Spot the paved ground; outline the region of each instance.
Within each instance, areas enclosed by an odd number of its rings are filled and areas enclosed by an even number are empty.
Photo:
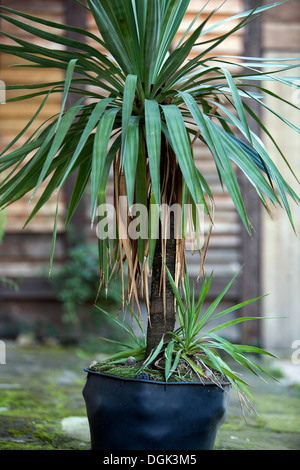
[[[60,347],[21,347],[14,343],[6,344],[6,364],[0,364],[0,450],[86,450],[90,448],[88,427],[82,392],[86,375],[83,369],[93,358],[85,359],[79,358],[74,349],[64,349]],[[278,372],[286,374],[280,381],[267,384],[251,377],[252,391],[256,399],[255,407],[258,414],[248,412],[244,418],[237,395],[232,394],[227,419],[218,433],[215,449],[220,450],[300,450],[300,365],[293,366],[290,361],[268,365]]]

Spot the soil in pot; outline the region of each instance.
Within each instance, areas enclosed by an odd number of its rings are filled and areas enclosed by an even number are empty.
[[[164,358],[158,359],[151,367],[143,368],[142,370],[142,363],[137,363],[130,357],[129,360],[122,364],[120,363],[112,363],[108,361],[93,361],[89,367],[89,370],[115,376],[133,379],[139,378],[139,374],[141,374],[141,369],[144,377],[148,376],[147,380],[161,382],[165,382],[164,365]],[[180,360],[177,368],[170,378],[168,382],[185,382],[189,383],[193,382],[208,383],[213,383],[217,384],[227,383],[228,379],[217,371],[208,367],[203,370],[204,375],[195,372],[184,360]]]

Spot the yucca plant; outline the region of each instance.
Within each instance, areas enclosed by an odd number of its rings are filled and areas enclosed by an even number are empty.
[[[228,314],[240,310],[251,303],[261,300],[263,296],[238,303],[216,313],[217,309],[239,274],[235,274],[231,280],[213,301],[205,307],[213,276],[213,272],[209,277],[204,274],[198,293],[195,289],[195,283],[191,284],[187,268],[181,286],[177,286],[166,266],[166,270],[177,304],[178,327],[164,334],[156,348],[155,347],[147,357],[146,352],[146,334],[140,320],[133,310],[128,306],[140,334],[135,332],[133,327],[126,320],[122,320],[98,307],[105,314],[124,330],[131,340],[131,344],[110,339],[101,338],[114,344],[119,351],[99,363],[95,361],[90,367],[97,371],[109,368],[115,363],[133,367],[132,373],[134,378],[144,371],[155,373],[158,368],[161,372],[160,379],[166,382],[194,381],[214,383],[221,388],[224,381],[228,380],[237,391],[241,400],[246,406],[250,406],[253,397],[249,389],[249,385],[231,363],[241,366],[249,370],[264,381],[264,376],[274,379],[259,363],[254,361],[253,356],[264,356],[276,358],[273,354],[259,347],[232,343],[217,333],[234,325],[247,321],[272,319],[272,317],[259,317],[239,316],[228,320]],[[169,335],[169,340],[165,348],[165,335]],[[222,318],[227,316],[227,321],[220,323]]]
[[[129,337],[130,341],[124,342],[114,340],[106,337],[101,339],[114,345],[118,351],[111,356],[107,357],[105,362],[109,364],[116,363],[123,364],[130,359],[134,359],[133,363],[144,361],[146,353],[146,334],[142,323],[140,319],[133,309],[129,305],[127,306],[138,329],[138,332],[135,332],[135,328],[125,318],[121,319],[117,316],[109,313],[98,306],[97,308],[105,315]],[[96,364],[99,364],[95,361]]]
[[[207,278],[205,274],[198,295],[195,291],[195,286],[190,287],[191,283],[187,271],[184,277],[182,289],[177,287],[167,267],[167,272],[177,303],[177,316],[180,327],[169,333],[172,337],[163,351],[164,342],[163,337],[160,343],[143,363],[143,368],[152,363],[164,351],[164,355],[161,359],[166,381],[171,380],[178,373],[177,369],[180,361],[187,373],[197,374],[199,381],[207,380],[221,387],[225,377],[237,390],[241,398],[246,404],[250,403],[248,399],[253,399],[247,383],[243,380],[241,375],[231,368],[230,361],[248,369],[254,374],[263,379],[263,375],[274,378],[250,357],[254,355],[276,357],[268,351],[254,346],[235,344],[218,335],[217,332],[246,321],[271,319],[273,317],[255,317],[239,316],[221,323],[215,323],[232,312],[236,311],[253,302],[260,300],[262,297],[248,300],[234,305],[217,313],[216,310],[225,295],[232,285],[239,273],[236,274],[204,312],[204,304],[211,285],[213,274]]]
[[[91,222],[101,222],[103,218],[96,209],[105,203],[109,172],[113,170],[114,198],[117,214],[115,240],[99,239],[99,256],[100,284],[106,288],[114,275],[124,276],[125,261],[128,269],[127,286],[123,286],[123,301],[135,300],[139,310],[139,295],[143,295],[148,311],[147,354],[156,348],[164,334],[174,330],[175,316],[174,294],[165,269],[166,265],[176,285],[185,272],[186,203],[191,205],[193,215],[199,203],[213,222],[214,197],[201,169],[196,166],[193,154],[193,144],[197,139],[210,150],[221,183],[226,187],[247,230],[251,232],[251,223],[248,219],[234,168],[238,167],[255,188],[264,207],[268,210],[268,202],[283,205],[293,225],[288,197],[299,203],[299,198],[278,170],[260,138],[249,127],[247,115],[252,116],[262,131],[274,144],[274,149],[282,154],[275,140],[251,108],[258,103],[295,131],[300,130],[263,101],[265,94],[286,101],[261,85],[261,81],[278,81],[288,86],[295,86],[291,79],[283,77],[279,74],[299,65],[291,59],[271,60],[240,57],[233,58],[217,56],[214,49],[265,10],[286,2],[279,2],[235,15],[218,23],[209,24],[217,10],[207,13],[211,1],[201,2],[201,9],[177,45],[173,41],[189,5],[189,0],[88,0],[80,5],[92,15],[99,30],[99,36],[88,31],[47,20],[1,6],[1,19],[50,43],[48,48],[5,32],[1,32],[16,44],[0,44],[0,51],[21,58],[31,70],[52,68],[65,70],[65,79],[61,81],[29,85],[7,86],[7,103],[39,96],[43,99],[39,108],[23,130],[0,154],[0,171],[3,176],[0,186],[0,207],[4,208],[29,193],[35,204],[26,225],[55,192],[59,195],[69,177],[76,172],[77,176],[66,218],[68,224],[88,186],[91,194]],[[128,209],[135,203],[145,206],[151,215],[146,230],[148,236],[123,237],[125,222],[136,220],[134,212],[118,212],[120,196],[126,196]],[[10,148],[30,129],[52,93],[62,93],[61,111],[47,120],[15,151]],[[173,232],[175,221],[172,213],[166,215],[172,233],[168,239],[163,236],[166,223],[163,215],[150,210],[155,206],[165,204],[169,207],[176,203],[182,207],[182,237],[176,240]],[[212,36],[208,34],[235,19],[234,25],[228,32]],[[80,96],[75,104],[66,109],[66,99],[72,93]],[[75,33],[83,38],[83,42],[62,36],[61,31]],[[50,264],[53,258],[57,223],[56,215]],[[19,90],[24,93],[14,98],[8,97],[10,90]],[[201,46],[201,51],[189,57],[195,46]],[[45,187],[40,197],[37,192],[45,180]],[[148,284],[149,272],[152,280],[150,290]],[[86,39],[93,41],[93,47],[87,43]],[[166,342],[172,337],[165,336]]]

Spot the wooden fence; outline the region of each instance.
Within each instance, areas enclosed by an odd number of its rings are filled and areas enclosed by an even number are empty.
[[[7,224],[4,238],[0,248],[0,276],[21,280],[18,292],[13,291],[0,283],[0,336],[5,333],[15,335],[23,325],[35,325],[44,319],[46,323],[58,323],[61,314],[56,297],[45,275],[48,266],[56,201],[52,198],[23,231],[22,226],[31,209],[26,196],[22,200],[7,209]],[[221,306],[227,306],[244,298],[258,295],[262,284],[260,256],[261,246],[261,224],[260,205],[254,202],[253,193],[248,183],[241,177],[241,185],[250,217],[254,224],[256,231],[252,241],[245,234],[228,193],[221,188],[212,158],[203,146],[198,145],[195,150],[197,163],[205,175],[216,197],[215,229],[212,236],[206,266],[207,272],[214,270],[215,280],[212,295],[216,294],[240,268],[246,262],[246,268]],[[283,28],[287,7],[282,7],[275,13],[265,14],[263,22],[259,20],[249,25],[244,34],[237,33],[221,45],[218,52],[225,55],[259,55],[272,49],[276,35],[273,25],[275,16],[278,25]],[[56,21],[86,26],[97,35],[95,26],[90,16],[83,17],[83,9],[71,0],[46,0],[42,2],[29,0],[25,3],[18,0],[2,0],[3,5]],[[0,106],[0,149],[5,146],[27,122],[40,104],[40,99],[36,98],[29,102],[17,102]],[[32,83],[62,79],[61,71],[50,71],[12,68],[11,65],[22,61],[2,54],[0,68],[0,79],[7,84]],[[68,239],[64,231],[64,221],[65,209],[69,199],[70,187],[66,187],[59,209],[58,237],[55,255],[54,270],[65,262]],[[215,16],[214,21],[219,21],[227,16],[238,13],[244,8],[256,6],[256,0],[230,0],[225,3]],[[88,199],[73,222],[77,231],[84,231],[89,241],[95,242],[96,234],[89,229]],[[262,335],[256,322],[251,328],[232,330],[232,336],[238,341],[242,339],[257,343]],[[61,96],[55,94],[44,109],[36,126],[60,109]],[[192,0],[176,41],[180,39],[187,25],[198,11],[200,1]],[[199,267],[199,257],[188,255],[190,272],[197,275]],[[2,21],[1,29],[20,36],[20,31]],[[221,4],[219,0],[212,0],[207,8],[207,12]],[[297,11],[297,2],[291,1],[290,11]],[[22,33],[22,37],[35,41],[28,33]],[[289,29],[288,36],[295,34],[295,27]],[[0,41],[11,42],[2,35]],[[13,96],[12,92],[8,92],[7,97]],[[255,313],[261,314],[258,306]],[[288,42],[284,51],[288,51]],[[294,23],[291,15],[290,24]],[[42,45],[44,40],[38,40]]]

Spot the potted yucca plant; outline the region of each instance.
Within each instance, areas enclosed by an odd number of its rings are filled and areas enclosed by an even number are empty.
[[[204,275],[203,267],[210,231],[201,252],[200,287],[191,290],[185,259],[186,220],[191,218],[194,229],[198,234],[197,211],[200,206],[213,226],[214,196],[201,170],[194,163],[193,144],[198,139],[211,151],[221,183],[226,187],[247,230],[251,230],[233,165],[238,166],[252,184],[266,209],[268,199],[274,204],[282,204],[293,222],[287,196],[299,202],[298,197],[279,172],[259,137],[250,129],[246,115],[250,114],[262,130],[275,142],[264,125],[252,110],[251,103],[259,103],[296,131],[296,127],[264,103],[263,95],[271,92],[259,84],[265,78],[291,84],[289,79],[280,77],[279,72],[295,66],[281,61],[242,58],[233,61],[213,55],[215,48],[260,13],[282,2],[241,13],[211,26],[209,22],[215,12],[203,15],[211,2],[201,3],[199,12],[179,43],[173,47],[173,41],[189,5],[189,0],[88,0],[84,3],[74,0],[91,13],[99,30],[99,36],[85,30],[57,23],[2,7],[0,17],[17,27],[51,43],[52,47],[39,46],[5,32],[17,44],[0,46],[0,51],[25,59],[30,67],[58,68],[66,71],[64,81],[6,88],[24,90],[25,94],[14,99],[29,99],[34,96],[44,97],[39,110],[14,142],[25,133],[53,93],[62,93],[61,113],[50,117],[19,149],[11,151],[11,143],[0,155],[0,171],[4,176],[0,184],[1,209],[29,193],[35,204],[27,224],[54,192],[59,194],[68,178],[76,171],[77,175],[66,217],[66,225],[70,221],[87,187],[91,195],[91,222],[97,224],[99,255],[100,288],[108,289],[115,275],[120,274],[122,279],[122,300],[142,329],[141,338],[116,315],[115,321],[125,328],[137,344],[111,358],[108,370],[95,363],[87,369],[88,377],[84,392],[90,424],[93,449],[212,449],[218,428],[224,419],[231,385],[247,393],[246,385],[223,360],[223,352],[255,373],[264,372],[248,356],[248,352],[268,354],[259,348],[231,344],[216,334],[220,326],[209,328],[209,323],[229,312],[213,313],[230,285],[226,287],[204,313],[202,307],[212,279]],[[104,234],[107,223],[106,191],[110,172],[113,172],[115,220],[112,240]],[[226,33],[211,37],[206,34],[233,19],[236,25]],[[94,46],[61,35],[60,31],[73,32],[93,41]],[[143,297],[148,313],[147,329],[142,328],[140,302]],[[112,375],[111,368],[124,361],[127,377]],[[65,105],[69,93],[78,94],[78,100],[67,110]],[[169,209],[178,204],[182,210],[179,221]],[[147,216],[137,224],[137,212],[146,207]],[[54,228],[50,268],[52,264],[56,233],[56,218]],[[195,45],[202,45],[202,51],[189,58]],[[222,327],[245,320],[245,317],[224,323]],[[44,190],[39,197],[37,191],[47,178]],[[44,26],[58,29],[57,34],[45,30]],[[229,310],[236,310],[251,301],[246,301]],[[163,375],[155,379],[154,371],[161,370]],[[267,74],[262,70],[270,66],[273,72]]]

